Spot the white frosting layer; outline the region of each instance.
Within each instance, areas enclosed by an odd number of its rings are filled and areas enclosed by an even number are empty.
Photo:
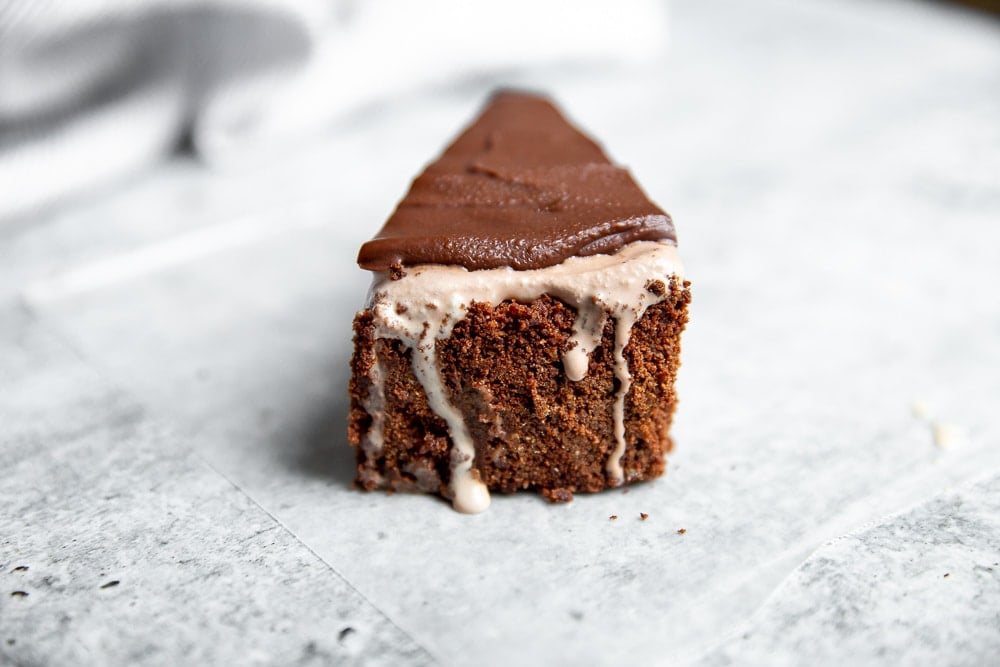
[[[608,316],[615,320],[614,363],[619,386],[613,413],[616,447],[605,466],[612,481],[619,485],[625,480],[620,458],[625,454],[624,404],[632,379],[623,354],[633,326],[649,306],[665,298],[645,288],[651,279],[683,278],[683,270],[672,242],[641,242],[628,244],[616,254],[573,257],[555,266],[520,272],[507,268],[471,271],[455,266],[425,265],[407,269],[405,277],[393,281],[385,274],[376,274],[368,302],[375,315],[376,338],[398,339],[412,350],[411,365],[428,398],[430,408],[446,422],[453,446],[451,458],[451,488],[455,509],[469,513],[484,511],[491,500],[485,485],[471,474],[476,450],[461,413],[450,402],[442,382],[436,354],[436,342],[449,336],[454,325],[462,320],[473,302],[495,306],[506,300],[530,302],[547,293],[575,308],[577,315],[570,343],[562,358],[567,377],[574,382],[586,376],[590,353],[599,345]],[[365,445],[367,453],[381,451],[384,399],[381,367],[377,360],[370,371],[372,386],[366,408],[373,418]]]

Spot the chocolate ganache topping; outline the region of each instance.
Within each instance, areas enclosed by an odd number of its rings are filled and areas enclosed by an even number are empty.
[[[558,264],[570,257],[613,253],[632,242],[642,240],[677,240],[671,218],[647,198],[626,169],[613,165],[599,146],[569,123],[547,99],[533,95],[505,91],[495,95],[477,120],[417,179],[376,237],[362,246],[357,261],[362,268],[383,272],[393,267],[426,264],[458,265],[471,270],[510,267],[519,270],[536,269]]]

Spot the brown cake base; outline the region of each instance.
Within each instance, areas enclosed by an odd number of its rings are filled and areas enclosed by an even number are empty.
[[[494,307],[473,303],[466,317],[454,326],[450,337],[436,343],[440,372],[452,404],[460,410],[476,445],[473,473],[492,491],[537,490],[553,501],[569,501],[575,492],[593,492],[617,485],[605,470],[615,446],[613,411],[618,385],[613,365],[614,323],[608,319],[600,346],[591,353],[588,372],[581,381],[568,380],[560,361],[573,331],[575,310],[546,294],[528,304],[506,301]],[[372,310],[364,310],[355,317],[348,437],[357,450],[357,486],[367,490],[433,492],[451,498],[449,486],[451,444],[445,422],[430,409],[424,390],[410,368],[411,351],[398,340],[376,339]],[[625,400],[626,451],[622,460],[625,484],[661,476],[672,443],[668,434],[676,404],[674,385],[679,364],[680,336],[688,319],[689,287],[675,278],[668,284],[653,280],[646,289],[667,295],[647,310],[634,326],[624,353],[633,381]],[[378,354],[384,383],[383,440],[381,450],[370,454],[365,445],[373,418],[365,409],[371,388],[370,372]]]

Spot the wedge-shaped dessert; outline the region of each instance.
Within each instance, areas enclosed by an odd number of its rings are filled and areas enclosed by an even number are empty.
[[[568,123],[546,98],[502,92],[492,98],[478,119],[417,179],[377,236],[362,246],[357,262],[375,274],[367,307],[355,317],[348,439],[357,449],[360,488],[441,493],[463,512],[480,512],[490,505],[490,491],[536,490],[557,501],[571,500],[573,492],[590,492],[659,476],[672,444],[668,433],[676,403],[674,385],[690,295],[678,257],[672,219],[647,198],[626,170],[611,163],[598,145]]]

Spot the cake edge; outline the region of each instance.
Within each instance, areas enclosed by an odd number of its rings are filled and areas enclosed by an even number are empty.
[[[423,266],[408,268],[399,275],[375,274],[366,309],[355,318],[355,349],[352,366],[349,442],[359,448],[359,486],[375,489],[382,485],[362,479],[361,461],[372,458],[384,444],[381,424],[385,402],[380,385],[381,364],[375,346],[358,345],[361,338],[401,341],[410,352],[412,372],[423,389],[431,410],[445,421],[451,459],[449,487],[438,491],[451,498],[457,510],[470,513],[482,511],[489,506],[489,490],[475,470],[477,448],[461,412],[455,409],[441,379],[437,358],[438,341],[447,340],[453,327],[464,318],[473,304],[484,303],[494,307],[505,301],[530,303],[545,295],[560,300],[576,311],[572,339],[561,354],[567,379],[577,382],[586,376],[589,356],[601,342],[601,336],[609,322],[614,327],[613,362],[618,386],[614,405],[615,447],[606,464],[611,487],[629,482],[621,465],[627,447],[625,406],[633,376],[624,357],[633,329],[650,307],[672,297],[682,303],[675,345],[678,356],[680,334],[686,324],[690,290],[673,243],[640,241],[629,245],[614,254],[570,259],[557,266],[525,271],[506,269],[467,271],[459,267]],[[669,434],[664,432],[664,453],[670,448]],[[667,418],[668,429],[675,406],[671,404]],[[674,358],[674,374],[680,361]]]

